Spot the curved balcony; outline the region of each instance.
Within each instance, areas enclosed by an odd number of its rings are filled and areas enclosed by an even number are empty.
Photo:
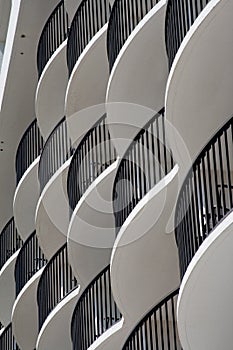
[[[167,7],[165,25],[165,35],[167,52],[169,64],[169,68],[171,68],[173,61],[178,50],[186,34],[196,19],[207,4],[211,0],[204,0],[188,1],[182,0],[177,2],[176,0],[168,0]]]
[[[124,222],[135,207],[146,194],[165,176],[172,170],[174,165],[172,155],[167,146],[166,141],[164,117],[164,110],[155,115],[140,131],[134,139],[125,154],[119,166],[114,185],[113,192],[113,204],[115,219],[116,233],[118,233]]]
[[[1,334],[0,337],[0,349],[3,350],[20,350],[14,338],[12,330],[12,326],[10,323],[4,330]]]
[[[123,347],[123,350],[129,350],[152,349],[156,348],[156,350],[165,349],[177,350],[181,350],[181,347],[177,331],[176,310],[177,299],[179,288],[165,298],[157,305],[143,318],[130,335]]]
[[[88,132],[81,141],[76,150],[72,159],[69,170],[67,184],[67,189],[69,200],[70,209],[73,211],[80,199],[92,182],[108,167],[116,160],[116,153],[113,145],[112,144],[106,121],[106,114],[97,121],[97,122]]]
[[[68,16],[65,10],[64,4],[64,0],[61,0],[48,19],[44,27],[39,40],[37,52],[37,63],[38,73],[39,77],[40,77],[45,66],[53,54],[62,43],[67,37],[68,29]]]
[[[37,124],[37,120],[35,119],[29,126],[26,130],[20,142],[17,150],[16,159],[16,177],[17,185],[25,172],[33,162],[40,154],[41,150],[43,146],[43,139],[40,133],[40,131]]]
[[[51,133],[46,142],[42,151],[40,159],[39,168],[39,177],[40,187],[41,193],[45,186],[58,169],[72,156],[73,151],[71,146],[71,142],[68,135],[67,126],[65,117],[59,122]]]
[[[233,207],[233,182],[232,175],[233,163],[232,159],[233,145],[232,137],[233,125],[233,116],[212,138],[196,159],[185,180],[180,191],[176,207],[176,212],[175,216],[176,228],[175,232],[179,255],[181,277],[183,277],[190,262],[203,242],[212,232],[221,221],[226,217]]]
[[[102,272],[98,274],[94,280],[90,283],[81,296],[74,311],[71,327],[71,334],[73,346],[73,349],[85,350],[108,329],[121,319],[121,315],[114,301],[111,290],[110,271],[110,266],[108,265]]]
[[[17,250],[21,248],[22,244],[22,241],[19,235],[15,226],[14,218],[11,218],[8,223],[4,227],[0,236],[0,253],[1,251],[0,258],[0,270],[6,262]]]
[[[41,250],[39,245],[37,236],[35,230],[25,242],[22,247],[16,261],[15,270],[16,294],[17,297],[21,290],[24,286],[34,274],[42,268],[47,262],[46,258]]]
[[[73,19],[69,32],[67,46],[67,62],[69,74],[70,75],[78,59],[85,48],[90,41],[95,35],[108,21],[110,8],[108,0],[90,1],[92,0],[83,0],[80,5]]]
[[[109,67],[111,71],[115,61],[120,51],[127,39],[130,35],[137,25],[143,18],[160,0],[147,0],[143,1],[135,0],[126,1],[122,0],[115,0],[111,13],[109,21],[107,37],[107,49],[109,61]]]
[[[77,282],[73,274],[71,267],[69,266],[68,259],[67,244],[65,243],[58,251],[49,261],[46,266],[40,279],[37,292],[37,296],[39,319],[39,330],[41,330],[43,324],[47,317],[50,313],[73,289],[77,287]]]

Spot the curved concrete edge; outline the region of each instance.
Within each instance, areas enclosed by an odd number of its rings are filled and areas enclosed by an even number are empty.
[[[126,320],[131,322],[135,319],[139,319],[144,312],[149,310],[179,284],[179,274],[177,250],[174,234],[166,234],[167,224],[169,218],[172,213],[177,194],[178,184],[178,166],[175,166],[172,171],[151,190],[139,203],[128,217],[118,235],[113,248],[111,259],[111,278],[113,295],[119,309]]]
[[[231,307],[232,294],[233,290],[232,269],[233,259],[232,255],[233,239],[232,233],[233,225],[233,213],[231,212],[214,230],[204,241],[190,263],[181,284],[177,307],[178,319],[178,328],[181,341],[183,348],[189,350],[194,349],[219,349],[219,345],[224,350],[230,348],[233,340],[232,328],[233,318]]]
[[[165,100],[166,120],[172,124],[176,132],[169,135],[171,148],[175,159],[184,173],[188,171],[188,163],[183,151],[185,145],[189,153],[189,157],[193,161],[207,142],[232,114],[233,108],[233,102],[231,94],[233,87],[233,81],[231,77],[231,72],[233,56],[233,49],[231,43],[233,32],[232,20],[230,14],[233,10],[233,3],[229,0],[211,0],[206,6],[192,26],[183,41],[175,58],[167,83]]]
[[[69,205],[66,188],[67,176],[68,171],[71,160],[71,158],[62,165],[49,181],[43,190],[41,194],[37,205],[35,218],[36,226],[36,230],[41,248],[48,259],[51,258],[66,240],[69,222]]]
[[[58,349],[72,349],[71,335],[70,331],[73,312],[80,294],[80,287],[78,287],[64,298],[51,312],[45,321],[42,327],[38,336],[36,347],[37,350]]]
[[[38,318],[37,295],[37,289],[39,281],[45,267],[43,267],[29,280],[20,292],[15,301],[12,312],[12,327],[13,333],[17,343],[22,349],[26,350],[30,350],[35,348],[38,334]]]
[[[38,166],[40,157],[39,155],[34,161],[26,171],[18,184],[15,193],[13,203],[13,209],[15,224],[17,228],[19,234],[24,241],[28,238],[31,233],[35,230],[35,216],[36,208],[39,196]]]
[[[69,262],[77,279],[82,285],[88,285],[102,269],[109,264],[112,248],[115,238],[115,224],[112,206],[112,189],[119,161],[117,160],[111,165],[91,184],[78,203],[71,218],[68,233],[68,241]]]
[[[82,128],[82,122],[78,123],[70,124],[72,121],[74,113],[81,112],[91,107],[100,105],[105,103],[105,99],[107,84],[109,76],[109,70],[106,49],[106,41],[107,23],[97,33],[88,44],[80,56],[71,74],[66,91],[65,106],[65,113],[70,133],[71,140],[76,141],[77,137],[76,135],[80,133],[79,128]],[[100,116],[97,113],[96,119],[91,121],[91,127]]]
[[[47,63],[38,82],[35,100],[35,110],[38,123],[42,137],[46,140],[56,125],[59,121],[64,115],[64,109],[65,97],[66,89],[68,81],[68,73],[66,60],[66,56],[67,40],[65,40],[58,48],[53,54]]]
[[[152,118],[152,116],[164,106],[164,100],[168,71],[167,58],[164,37],[164,25],[166,0],[160,0],[139,23],[129,36],[119,53],[111,72],[108,84],[106,96],[106,108],[108,117],[109,129],[118,154],[123,154],[129,143],[136,135],[138,131]],[[122,139],[129,140],[123,143]]]
[[[122,317],[122,319],[102,334],[88,349],[89,350],[106,350],[110,349],[114,350],[121,349],[124,344],[125,339],[128,332],[128,327],[125,326],[124,320]]]
[[[1,305],[0,312],[0,318],[1,322],[4,326],[8,326],[8,325],[11,321],[11,314],[15,299],[15,282],[14,273],[16,260],[18,255],[20,251],[20,249],[12,255],[7,261],[2,268],[0,272],[0,301]]]

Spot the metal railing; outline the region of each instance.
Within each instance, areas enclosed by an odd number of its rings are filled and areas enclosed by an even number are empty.
[[[197,158],[189,171],[180,191],[176,206],[175,221],[176,227],[175,232],[179,254],[180,270],[182,278],[191,260],[202,243],[211,233],[216,226],[233,208],[233,180],[232,176],[233,162],[233,116],[213,137],[204,148]]]
[[[0,338],[0,349],[3,350],[20,350],[20,349],[17,344],[14,338],[12,330],[12,327],[11,322],[5,329],[1,335]]]
[[[40,270],[47,262],[47,261],[39,245],[37,236],[35,230],[28,238],[23,245],[16,260],[15,271],[16,293],[16,297],[20,292],[24,286],[36,272]]]
[[[84,350],[88,349],[90,345],[108,329],[121,319],[121,315],[114,301],[111,290],[110,273],[110,266],[107,266],[88,286],[81,296],[75,308],[73,315],[71,327],[71,333],[73,348],[73,350]]]
[[[1,269],[8,259],[21,247],[23,243],[19,235],[15,226],[14,218],[11,218],[7,224],[6,224],[1,233],[0,238],[0,269]]]
[[[110,8],[108,0],[83,0],[79,6],[71,24],[71,25],[68,37],[67,48],[67,62],[69,74],[70,75],[78,59],[85,48],[90,41],[99,30],[107,23],[109,16]]]
[[[125,350],[136,350],[151,349],[162,350],[166,349],[171,350],[181,350],[181,347],[178,335],[177,329],[176,310],[177,300],[179,288],[170,294],[157,305],[143,318],[130,335],[122,349]]]
[[[171,68],[173,61],[178,50],[186,34],[196,19],[207,4],[210,0],[174,0],[168,0],[166,13],[165,28],[165,36],[167,52],[169,64],[169,68]]]
[[[43,139],[40,133],[40,131],[37,124],[37,120],[35,119],[29,126],[26,130],[22,137],[17,150],[16,157],[16,178],[17,184],[18,184],[24,173],[38,156],[40,155],[41,150],[43,146]]]
[[[134,29],[137,25],[143,18],[160,0],[115,0],[111,13],[109,21],[107,37],[107,48],[109,63],[110,72],[121,49],[129,36]]]
[[[68,26],[68,16],[66,12],[64,4],[64,0],[61,0],[48,19],[44,27],[39,40],[37,52],[37,63],[38,73],[39,78],[46,64],[57,49],[67,37],[69,27]]]
[[[73,152],[71,145],[71,141],[68,134],[67,126],[65,116],[56,126],[49,136],[45,144],[41,154],[39,165],[39,173],[40,191],[42,192],[45,186],[58,169],[72,156]]]
[[[73,211],[81,197],[93,181],[110,165],[116,160],[116,152],[111,140],[106,121],[106,114],[96,122],[96,123],[86,134],[78,146],[73,156],[69,170],[67,183],[67,187],[70,209]]]
[[[115,221],[116,233],[118,233],[122,225],[139,201],[167,174],[171,171],[174,165],[172,155],[167,145],[165,131],[164,110],[162,110],[153,117],[140,131],[134,139],[124,155],[119,166],[115,179],[113,190],[113,206]]]
[[[38,285],[37,294],[38,311],[39,321],[39,328],[40,330],[45,320],[49,314],[59,303],[62,299],[68,295],[71,291],[77,287],[77,281],[74,276],[71,268],[68,262],[67,242],[65,243],[49,261],[46,266],[42,274]]]

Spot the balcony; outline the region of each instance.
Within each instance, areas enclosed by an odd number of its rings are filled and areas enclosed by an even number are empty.
[[[48,19],[44,27],[39,40],[37,52],[37,65],[39,78],[43,71],[43,70],[47,63],[54,53],[67,37],[68,29],[68,16],[65,10],[64,1],[62,0],[56,7]]]
[[[40,279],[37,292],[37,297],[39,320],[39,329],[40,331],[46,319],[53,309],[73,290],[77,287],[77,282],[69,265],[68,259],[67,244],[64,244],[51,259],[50,259],[45,268]]]
[[[152,349],[156,348],[156,350],[165,349],[177,350],[181,350],[181,347],[177,331],[176,309],[177,299],[179,289],[171,293],[152,309],[138,324],[130,335],[123,347],[123,350],[129,350]]]
[[[194,162],[185,179],[179,194],[176,207],[175,220],[176,226],[175,233],[179,256],[181,282],[178,307],[178,323],[180,338],[184,349],[188,346],[197,348],[201,350],[212,348],[218,348],[222,342],[227,349],[230,345],[232,340],[232,331],[228,321],[231,319],[231,310],[228,309],[231,296],[232,284],[230,279],[232,262],[232,226],[233,218],[232,214],[233,200],[232,172],[233,166],[232,157],[233,147],[232,140],[233,120],[232,116],[215,134],[202,150]],[[215,317],[218,313],[218,320],[224,318],[226,322],[223,328],[219,329],[219,323]]]
[[[41,192],[52,177],[61,166],[72,156],[73,150],[71,146],[71,142],[68,135],[67,126],[65,116],[56,126],[49,136],[47,140],[44,145],[44,147],[41,154],[39,166],[39,176],[40,188]]]
[[[15,226],[14,218],[11,218],[10,220],[3,229],[0,236],[0,252],[1,250],[0,258],[0,270],[6,262],[17,250],[21,248],[22,244],[22,241],[19,235]]]
[[[69,76],[70,75],[78,59],[83,51],[87,45],[95,35],[108,21],[110,8],[108,0],[100,0],[96,2],[89,0],[83,0],[78,8],[76,13],[71,24],[68,37],[67,50],[67,63],[69,72]]]
[[[67,184],[67,189],[69,200],[70,209],[73,212],[81,197],[98,176],[116,160],[116,153],[112,144],[106,121],[106,115],[103,115],[87,133],[81,141],[76,150],[72,159],[69,170]]]
[[[25,242],[22,247],[17,258],[15,268],[16,295],[17,297],[20,292],[24,286],[36,272],[40,270],[42,267],[46,265],[47,261],[44,255],[39,246],[38,240],[37,238],[36,231],[34,231]]]
[[[127,1],[123,0],[115,0],[112,8],[110,17],[109,21],[107,39],[107,47],[109,62],[110,72],[121,49],[133,30],[143,18],[160,0],[148,0],[144,1],[134,0]]]
[[[16,177],[17,185],[25,172],[33,162],[40,154],[41,150],[43,146],[43,139],[40,133],[40,131],[37,124],[37,120],[35,119],[28,127],[23,135],[18,147],[16,157]]]
[[[71,334],[73,346],[73,349],[87,350],[103,333],[121,319],[121,315],[114,301],[111,290],[110,271],[110,265],[104,268],[102,272],[98,274],[94,280],[90,283],[81,296],[74,310],[71,327]]]
[[[200,14],[210,0],[194,0],[188,1],[182,0],[177,2],[176,0],[168,0],[167,7],[165,25],[165,35],[167,52],[169,64],[169,68],[171,68],[173,61],[178,50],[186,34],[196,19]]]
[[[203,242],[213,231],[216,227],[229,213],[233,207],[233,199],[232,172],[233,166],[232,157],[233,147],[232,140],[233,118],[231,118],[212,138],[199,155],[195,161],[186,178],[179,193],[179,197],[177,201],[175,218],[176,224],[176,239],[179,252],[179,256],[181,277],[183,277],[191,260]]]
[[[0,348],[3,350],[20,350],[20,349],[16,343],[16,342],[13,335],[12,328],[11,324],[9,324],[4,330],[1,334],[0,337]]]
[[[174,165],[172,155],[167,146],[165,131],[164,114],[164,110],[154,116],[140,131],[134,139],[125,154],[119,166],[114,185],[113,194],[113,199],[116,233],[118,233],[125,221],[132,211],[145,195],[164,177],[172,170]]]

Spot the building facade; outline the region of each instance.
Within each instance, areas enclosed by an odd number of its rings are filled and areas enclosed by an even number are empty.
[[[231,67],[233,62],[232,23],[233,4],[231,0],[58,0],[44,1],[0,0],[0,155],[1,159],[0,178],[0,350],[155,350],[229,350],[233,344],[231,299],[233,290],[232,268],[233,148],[233,76]]]

